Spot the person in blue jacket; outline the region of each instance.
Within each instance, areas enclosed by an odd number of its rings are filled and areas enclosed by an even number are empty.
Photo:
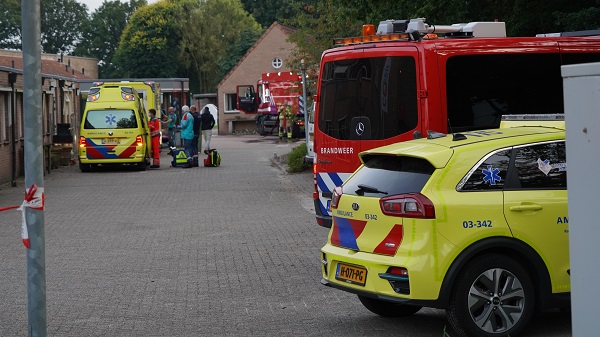
[[[183,168],[188,168],[193,167],[193,162],[194,148],[193,144],[194,138],[194,129],[193,131],[194,123],[194,118],[189,111],[191,109],[185,104],[182,108],[183,115],[180,122],[181,128],[180,133],[184,143],[184,149],[187,159],[187,163]]]

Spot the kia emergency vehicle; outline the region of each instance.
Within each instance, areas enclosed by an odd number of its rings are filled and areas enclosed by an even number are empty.
[[[360,153],[361,166],[343,185],[335,188],[331,205],[333,222],[326,245],[321,250],[323,284],[356,294],[365,308],[379,315],[391,317],[412,315],[424,307],[445,308],[449,322],[459,336],[515,336],[528,324],[535,310],[570,306],[570,273],[564,114],[550,115],[509,116],[501,128],[446,134],[431,131],[423,138],[389,145]]]
[[[105,85],[101,87],[92,87],[89,92],[80,127],[80,137],[78,147],[80,171],[85,172],[99,165],[122,164],[130,164],[135,165],[141,170],[145,170],[150,161],[151,147],[150,132],[148,126],[148,117],[145,108],[136,91],[130,86],[119,84]]]
[[[313,197],[318,225],[331,227],[330,201],[334,188],[342,184],[360,164],[358,153],[377,147],[422,137],[430,130],[443,133],[468,131],[499,127],[501,115],[563,113],[562,65],[600,61],[600,31],[594,31],[542,34],[535,37],[506,37],[504,22],[474,22],[447,26],[431,25],[421,18],[409,20],[389,20],[381,22],[376,31],[374,25],[364,25],[363,36],[335,39],[335,47],[324,52],[321,61],[317,88],[314,136],[314,168],[315,176]]]

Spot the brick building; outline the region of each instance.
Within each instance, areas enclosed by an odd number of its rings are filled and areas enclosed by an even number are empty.
[[[42,102],[42,126],[45,160],[45,170],[51,170],[51,158],[55,157],[55,164],[68,164],[71,151],[74,145],[80,114],[80,101],[78,81],[85,78],[97,77],[97,59],[43,54],[41,60]],[[14,185],[16,178],[24,174],[24,162],[23,67],[22,52],[16,51],[0,50],[0,184],[10,182]],[[54,156],[50,153],[53,149],[58,151]]]
[[[287,72],[291,71],[285,65],[295,45],[287,40],[289,35],[295,29],[274,22],[262,35],[222,80],[217,84],[218,134],[230,134],[234,132],[246,130],[251,131],[256,131],[256,114],[247,114],[236,109],[236,103],[237,98],[236,91],[238,85],[255,85],[260,78],[262,73],[273,72]]]

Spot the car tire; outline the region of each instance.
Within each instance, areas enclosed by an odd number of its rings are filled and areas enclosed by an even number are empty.
[[[359,300],[363,305],[366,308],[370,311],[380,316],[385,317],[401,317],[410,316],[414,314],[419,311],[423,307],[403,304],[401,304],[391,302],[358,295]]]
[[[140,171],[145,171],[147,167],[148,165],[149,167],[149,160],[145,159],[143,161],[136,164],[136,168]]]
[[[531,318],[535,307],[535,297],[532,282],[524,267],[508,256],[497,254],[492,254],[479,257],[468,263],[460,273],[454,285],[450,299],[449,307],[446,312],[448,321],[459,336],[485,336],[490,337],[515,336],[527,325]],[[509,296],[502,294],[502,290],[510,290]]]
[[[90,164],[85,164],[79,163],[79,165],[80,171],[85,173],[86,172],[90,172],[91,166]]]

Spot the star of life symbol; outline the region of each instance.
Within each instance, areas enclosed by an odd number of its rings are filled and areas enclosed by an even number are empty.
[[[484,174],[484,179],[483,177],[484,182],[489,182],[490,184],[491,185],[495,185],[497,181],[498,182],[501,181],[501,177],[499,175],[500,170],[497,168],[493,168],[492,165],[488,165],[486,169],[482,169],[482,173]]]
[[[106,123],[110,125],[111,127],[114,124],[116,124],[116,116],[112,114],[110,114],[104,117],[106,117]]]

